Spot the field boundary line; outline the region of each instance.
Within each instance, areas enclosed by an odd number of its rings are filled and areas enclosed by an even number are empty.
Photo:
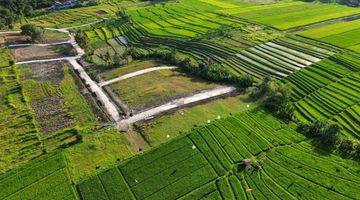
[[[295,199],[293,200],[295,200],[299,199],[297,198],[290,192],[277,182],[270,176],[268,175],[265,169],[264,168],[261,172],[266,176],[272,181],[273,181],[274,184],[281,189],[287,193]],[[262,175],[261,177],[260,175],[260,179],[263,181]]]
[[[121,177],[124,181],[128,190],[129,190],[133,199],[136,200],[136,197],[133,191],[132,191],[130,186],[129,185],[129,184],[124,176],[124,175],[120,169],[119,166],[116,166],[116,170],[118,171],[121,176]]]
[[[346,18],[347,19],[352,19],[348,21],[353,21],[359,19],[360,19],[360,14],[358,13],[359,14],[354,14],[340,17],[336,18],[329,19],[317,22],[312,23],[305,25],[295,27],[284,30],[285,32],[292,33],[300,32],[308,30],[315,28],[323,27],[329,25],[330,25],[341,22],[347,22]]]
[[[166,170],[171,169],[171,167],[175,166],[180,163],[182,163],[187,160],[192,158],[197,155],[195,154],[194,154],[190,156],[185,158],[186,159],[180,160],[181,161],[175,163],[175,164],[168,166],[160,171],[156,173],[154,173],[150,176],[146,178],[141,181],[137,182],[134,186],[130,187],[132,186],[128,186],[131,188],[134,187],[139,184],[146,181],[159,174]],[[201,152],[200,153],[201,155]]]
[[[109,196],[107,192],[101,179],[99,176],[99,174],[96,175],[96,176],[100,183],[101,183],[101,187],[105,194],[106,194],[106,198],[109,200],[110,200]]]
[[[165,188],[166,188],[176,183],[183,178],[189,176],[190,174],[191,176],[193,172],[196,171],[200,170],[204,168],[210,164],[207,163],[203,165],[202,165],[198,168],[197,168],[188,174],[187,174],[176,179],[172,182],[170,184],[166,185],[163,187],[157,190],[150,194],[143,198],[145,199],[162,190]],[[214,181],[212,180],[219,178],[217,177],[212,179],[208,182]]]
[[[207,160],[207,161],[212,168],[219,177],[220,177],[220,174],[216,171],[214,167],[207,157],[205,156],[203,152],[198,146],[190,137],[190,136],[187,135],[188,138],[192,141],[193,145],[195,145],[198,150],[202,155],[205,160]],[[206,144],[209,148],[212,153],[213,154],[214,154],[208,145]],[[196,134],[200,134],[198,131],[196,131]],[[223,171],[226,171],[223,166],[221,167],[225,170]],[[219,159],[214,155],[217,160]],[[220,165],[222,164],[219,161]],[[202,136],[200,135],[201,137],[202,139]]]

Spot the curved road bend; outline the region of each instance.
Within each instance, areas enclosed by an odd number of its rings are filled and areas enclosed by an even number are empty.
[[[130,73],[118,77],[107,81],[100,82],[99,85],[101,87],[115,83],[126,79],[141,75],[147,73],[159,70],[171,69],[175,69],[178,67],[172,66],[162,66],[158,67],[154,67],[145,69]]]

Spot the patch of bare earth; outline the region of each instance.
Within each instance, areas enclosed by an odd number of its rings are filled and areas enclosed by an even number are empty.
[[[30,38],[27,36],[22,35],[19,33],[9,33],[5,34],[1,34],[0,37],[0,45],[20,44],[30,43]]]
[[[39,123],[40,127],[42,133],[46,134],[54,132],[60,131],[70,126],[75,123],[75,120],[70,116],[66,107],[64,104],[63,96],[62,98],[61,95],[55,95],[50,92],[46,91],[46,87],[42,87],[38,89],[43,91],[44,93],[48,95],[40,99],[32,101],[30,105],[35,114],[35,120]],[[39,82],[50,82],[54,87],[58,89],[63,78],[64,78],[63,69],[66,64],[63,62],[57,62],[37,63],[28,65],[31,69],[29,73],[24,77],[27,79],[33,79]]]
[[[64,107],[62,98],[52,97],[50,96],[41,100],[37,101],[31,103],[31,107],[35,113],[35,117],[36,119],[39,123],[41,128],[41,132],[44,133],[49,133],[59,131],[71,125],[75,122],[68,114],[68,110]]]
[[[63,67],[64,63],[59,61],[55,61],[57,62],[40,63],[32,64],[28,64],[29,67],[30,65],[31,71],[30,77],[38,81],[51,81],[54,85],[59,85],[61,81],[64,77],[63,71]]]
[[[76,53],[72,47],[71,44],[60,44],[62,45],[41,46],[35,46],[35,45],[20,47],[15,47],[11,48],[11,51],[14,57],[17,62],[34,60],[49,59],[59,58],[68,56],[72,56]]]

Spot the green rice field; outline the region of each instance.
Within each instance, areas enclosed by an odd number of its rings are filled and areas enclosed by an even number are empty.
[[[344,160],[334,155],[322,154],[321,146],[316,149],[300,134],[293,130],[293,126],[284,124],[267,114],[257,111],[249,111],[221,120],[217,120],[206,126],[195,129],[186,135],[163,145],[147,153],[135,157],[109,170],[92,177],[76,186],[82,199],[113,199],[120,194],[123,199],[157,199],[161,198],[170,199],[200,199],[204,198],[217,199],[265,199],[330,198],[339,199],[358,198],[357,190],[359,189],[359,175],[355,172],[358,166],[350,161]],[[246,158],[253,158],[254,166],[246,168],[242,161]]]
[[[358,37],[360,34],[360,19],[356,20],[350,21],[345,21],[337,23],[327,25],[316,28],[314,28],[300,32],[299,34],[307,37],[316,39],[331,44],[352,50],[356,52],[360,52],[360,37]]]

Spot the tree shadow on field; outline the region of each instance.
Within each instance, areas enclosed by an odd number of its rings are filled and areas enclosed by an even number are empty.
[[[316,153],[322,156],[327,156],[333,153],[335,149],[335,146],[331,145],[327,145],[327,144],[321,141],[317,138],[313,139],[310,139],[309,142],[312,146],[313,148],[312,150]]]

